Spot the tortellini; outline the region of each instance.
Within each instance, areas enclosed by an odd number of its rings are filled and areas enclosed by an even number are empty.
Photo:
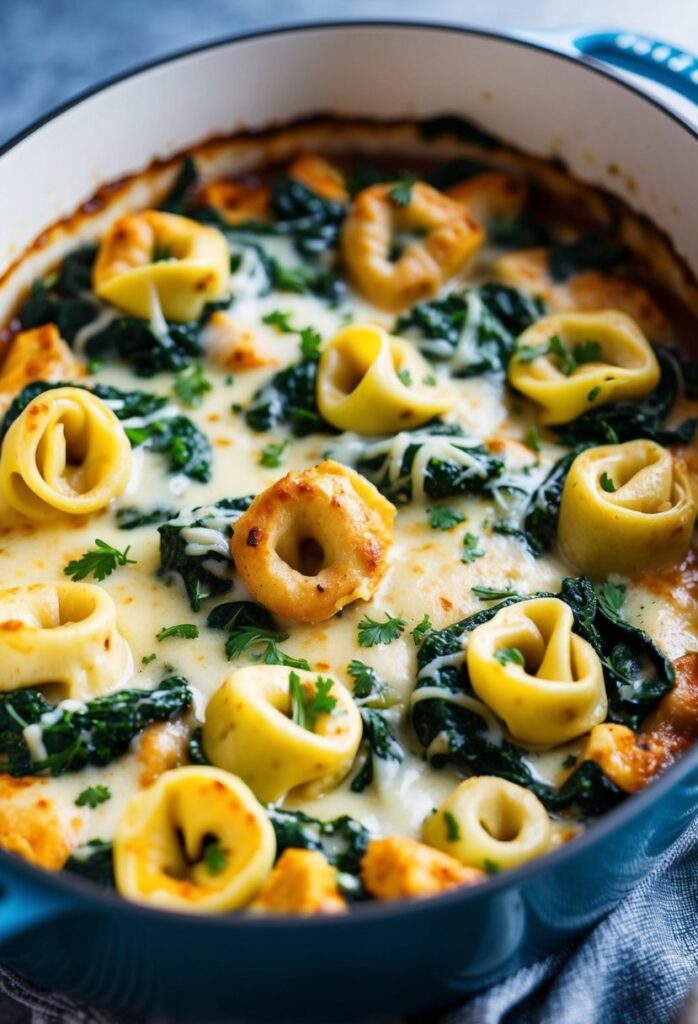
[[[239,908],[253,899],[270,874],[276,851],[274,830],[266,814],[249,789],[240,779],[216,768],[205,766],[189,766],[166,772],[150,787],[130,799],[117,825],[113,846],[116,883],[120,894],[133,901],[176,911],[221,913]]]
[[[435,383],[429,366],[412,344],[390,335],[379,327],[369,324],[347,326],[335,336],[322,352],[317,376],[317,404],[324,419],[339,429],[370,435],[388,434],[418,426],[449,409],[453,403],[453,395]]]
[[[343,259],[349,273],[360,293],[379,308],[398,311],[432,295],[472,258],[484,241],[484,231],[471,217],[465,207],[421,181],[395,193],[396,184],[378,184],[365,189],[355,197],[342,228],[341,245]]]
[[[645,570],[660,568],[680,563],[688,548],[696,516],[696,502],[686,464],[657,443],[647,440],[635,440],[624,443],[591,448],[579,454],[572,464],[563,489],[558,524],[558,539],[563,553],[576,568],[593,577],[601,578],[613,573],[631,576]]]
[[[222,298],[229,278],[230,256],[226,239],[218,230],[181,216],[154,210],[147,210],[140,213],[123,216],[112,225],[102,241],[93,272],[93,285],[97,296],[135,316],[150,320],[157,300],[165,317],[170,320],[184,322],[198,319],[206,303]]]
[[[235,523],[231,551],[237,572],[254,597],[272,612],[303,622],[318,622],[331,617],[344,606],[358,599],[369,600],[387,570],[387,555],[392,543],[392,531],[395,509],[364,476],[331,460],[327,460],[307,470],[289,473],[255,498],[249,508]]]
[[[9,405],[11,399],[28,384],[38,380],[49,382],[71,380],[80,376],[84,371],[82,364],[76,359],[67,343],[61,339],[58,328],[50,323],[36,328],[18,333],[13,339],[0,373],[0,408]]]
[[[550,847],[552,839],[552,824],[545,808],[535,794],[523,787],[498,777],[480,776],[463,781],[423,824],[423,840],[471,867],[492,870],[513,868],[545,853]]]
[[[59,514],[83,515],[100,511],[127,488],[131,467],[131,447],[121,423],[103,401],[85,389],[66,387],[44,392],[32,400],[10,427],[4,439],[0,455],[0,493],[14,510],[33,520],[47,520]]]
[[[309,798],[320,795],[340,782],[350,770],[362,737],[362,722],[360,714],[348,690],[335,679],[325,680],[316,673],[279,666],[259,665],[239,669],[232,673],[214,695],[207,706],[203,735],[203,744],[207,757],[216,765],[240,776],[262,802],[275,802],[292,790]],[[328,694],[334,704],[330,711],[323,711],[304,725],[293,720],[292,674],[301,688],[306,705],[312,702],[321,686],[331,682]]]
[[[68,698],[81,700],[116,689],[133,669],[130,648],[117,629],[115,604],[102,587],[65,580],[11,588],[0,592],[0,691],[11,691],[26,687],[57,684]]]
[[[508,369],[510,384],[541,406],[541,421],[546,424],[567,424],[590,409],[622,400],[636,400],[650,393],[660,381],[660,367],[650,344],[634,320],[616,309],[592,313],[565,313],[543,317],[521,334]]]
[[[569,606],[557,597],[526,600],[503,608],[490,620],[472,631],[467,642],[467,667],[474,692],[504,721],[514,739],[527,744],[558,745],[580,736],[605,719],[607,711],[607,699],[601,662],[597,654],[586,640],[572,632],[573,615]]]

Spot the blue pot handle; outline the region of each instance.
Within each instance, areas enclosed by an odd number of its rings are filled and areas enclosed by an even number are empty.
[[[695,114],[698,114],[698,57],[669,44],[627,30],[571,28],[520,32],[516,34],[554,51],[607,65],[648,79],[676,92],[696,104]]]
[[[2,870],[2,893],[0,897],[0,947],[30,929],[75,909],[75,898],[31,882],[20,874]]]

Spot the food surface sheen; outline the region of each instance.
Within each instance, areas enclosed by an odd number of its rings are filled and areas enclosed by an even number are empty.
[[[53,776],[49,769],[8,781],[0,843],[52,870],[91,840],[109,841],[138,829],[138,795],[190,762],[189,738],[206,721],[202,752],[218,772],[238,771],[255,816],[267,800],[326,822],[347,814],[365,827],[373,840],[409,839],[394,864],[381,847],[379,899],[416,895],[474,883],[563,843],[595,817],[573,803],[545,808],[533,794],[446,755],[449,738],[437,730],[425,743],[415,710],[431,703],[444,667],[469,668],[471,685],[453,684],[448,699],[481,715],[491,742],[514,744],[533,784],[558,790],[568,780],[592,728],[610,719],[601,661],[589,642],[572,632],[572,611],[557,596],[565,579],[586,571],[598,588],[612,586],[624,621],[646,632],[669,660],[698,649],[697,569],[689,538],[695,517],[696,464],[692,443],[642,433],[591,442],[559,410],[570,387],[584,411],[614,408],[590,396],[616,357],[593,313],[608,313],[607,302],[559,305],[517,280],[512,298],[535,315],[511,320],[509,349],[492,347],[482,289],[513,280],[512,263],[497,269],[505,254],[537,247],[507,243],[502,225],[518,223],[525,186],[516,175],[503,218],[491,182],[446,194],[397,177],[349,199],[346,168],[312,155],[298,163],[298,180],[325,202],[344,225],[319,255],[291,235],[265,233],[258,224],[275,221],[274,181],[289,169],[267,171],[251,182],[206,185],[209,213],[224,193],[227,201],[198,238],[199,221],[120,220],[96,266],[97,300],[88,279],[81,294],[93,303],[93,318],[72,332],[66,375],[27,361],[36,380],[149,392],[162,398],[161,417],[185,416],[211,443],[209,475],[175,470],[155,444],[133,442],[157,414],[117,419],[119,399],[105,398],[116,439],[107,456],[130,440],[128,480],[117,479],[88,513],[57,500],[47,516],[31,515],[6,486],[0,496],[0,578],[5,589],[67,582],[66,568],[105,543],[124,555],[103,579],[85,578],[108,594],[115,609],[120,671],[79,690],[80,701],[122,689],[152,690],[167,677],[184,677],[193,695],[191,706],[136,731],[119,756]],[[581,525],[557,538],[563,476],[555,499],[540,487],[562,458],[597,445],[632,441],[658,446],[681,482],[682,537],[655,559],[639,546],[636,567],[626,550],[615,575],[603,572],[604,497],[626,482],[596,475],[590,498],[598,535],[585,537],[582,500],[567,492],[560,515],[576,499]],[[253,902],[257,912],[344,912],[345,900],[321,856],[280,860],[270,883],[273,843],[266,835],[260,870],[231,895],[209,901],[212,913]],[[343,689],[309,725],[328,739],[329,761],[316,764],[302,724],[289,732],[292,664],[273,667],[283,696],[265,695],[259,750],[236,757],[234,730],[254,721],[251,710],[229,710],[241,687],[215,697],[209,721],[206,706],[236,672],[248,672],[249,688],[277,651],[295,663],[307,710],[316,678]],[[201,350],[162,372],[138,376],[132,354],[94,353],[99,331],[138,312],[151,338],[173,337],[190,310],[200,313],[196,275],[207,298],[222,305],[199,331]],[[545,616],[533,624],[514,612],[427,661],[419,642],[504,600],[543,594]],[[162,570],[159,525],[180,515],[187,551],[228,587],[191,604],[180,575]],[[250,412],[278,401],[278,373],[320,358],[319,392],[309,420],[287,413],[261,431]],[[225,653],[231,618],[206,623],[213,608],[252,600],[266,606],[267,628],[287,637]],[[274,552],[305,586],[273,593],[260,583],[266,531],[273,520],[285,523]],[[250,509],[232,512],[217,537],[188,510],[270,492]],[[412,312],[465,295],[452,343]],[[186,808],[171,786],[172,814],[149,795],[149,829],[171,842]],[[639,345],[650,368],[630,399],[641,401],[660,374],[647,326],[632,322],[629,344]],[[341,486],[325,487],[320,513],[303,504],[303,487],[320,466],[340,465]],[[554,512],[545,542],[537,549],[525,537],[531,501]],[[196,823],[191,878],[215,863],[204,817]],[[134,845],[127,866],[116,867],[126,897],[147,900]],[[466,833],[476,795],[498,825],[489,838]],[[67,696],[48,666],[45,680],[33,669],[29,680],[58,709]],[[284,733],[282,783],[265,782],[274,752],[263,744]],[[357,659],[385,684],[383,694],[358,696]],[[388,727],[393,756],[368,751],[371,723]],[[21,463],[15,441],[28,427],[22,411],[5,440],[15,474]],[[366,620],[400,622],[387,642],[370,643]],[[689,394],[660,426],[667,431],[698,412]],[[352,701],[351,740],[334,755],[344,700]],[[134,509],[169,511],[133,530],[119,528]],[[49,810],[43,838],[25,827],[39,798]],[[35,763],[47,755],[40,727],[23,732]],[[442,464],[461,472],[459,487],[433,490]],[[172,216],[200,217],[196,185]],[[187,909],[187,883],[178,879],[176,899],[160,895],[155,903]],[[677,498],[649,495],[640,510],[666,512]],[[231,254],[231,275],[217,287],[223,242]],[[351,575],[336,582],[338,599],[320,599],[332,572]],[[110,794],[93,806],[74,802],[95,786]],[[335,291],[307,283],[323,271],[337,278]],[[357,535],[333,512],[333,504],[348,506]],[[610,281],[632,279],[632,267],[603,270]],[[547,405],[536,404],[535,380],[545,379]],[[60,466],[65,476],[83,456],[68,452]],[[7,378],[7,404],[27,378]],[[169,274],[181,238],[186,266]],[[633,528],[639,538],[665,536],[642,523]],[[626,306],[610,319],[618,332],[629,319]],[[530,326],[563,308],[548,331]],[[469,776],[483,776],[480,787],[456,791]],[[0,641],[15,629],[14,619],[0,620]],[[520,816],[532,831],[514,844]],[[369,371],[359,401],[346,400]],[[572,322],[575,345],[558,340]],[[363,346],[351,355],[352,324]],[[364,877],[376,875],[377,846]],[[576,240],[563,216],[561,238]],[[530,331],[509,365],[516,338]],[[221,890],[232,859],[219,866]],[[7,807],[16,808],[18,842]],[[579,551],[576,567],[562,552]],[[139,250],[121,252],[134,236]],[[570,384],[580,372],[591,384]],[[615,516],[612,544],[621,544]],[[249,200],[252,214],[234,212]]]

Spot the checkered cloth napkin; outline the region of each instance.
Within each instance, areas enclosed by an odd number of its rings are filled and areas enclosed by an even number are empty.
[[[580,941],[521,971],[455,1009],[419,1020],[420,1024],[619,1024],[698,1024],[698,998],[689,994],[698,972],[698,820],[673,845],[649,876],[609,915]],[[39,991],[0,967],[0,991],[31,1009],[31,1024],[136,1024],[124,1018],[75,1004],[65,997]]]

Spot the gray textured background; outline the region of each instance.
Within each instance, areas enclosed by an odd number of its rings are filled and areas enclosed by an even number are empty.
[[[0,143],[71,96],[109,76],[166,53],[240,31],[274,24],[342,17],[392,17],[440,20],[488,27],[556,28],[581,25],[634,28],[698,52],[698,0],[585,0],[583,5],[577,0],[283,0],[49,0],[0,0]],[[0,998],[0,1024],[26,1024],[30,1019],[27,1011]]]

